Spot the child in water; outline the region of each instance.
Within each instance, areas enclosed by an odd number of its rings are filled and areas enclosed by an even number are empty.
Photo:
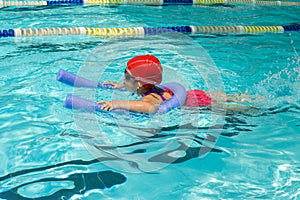
[[[163,89],[156,86],[156,84],[160,84],[162,81],[162,72],[163,70],[159,60],[155,56],[151,55],[140,55],[142,56],[137,56],[131,59],[127,62],[127,66],[124,73],[124,79],[123,83],[107,81],[103,82],[106,84],[111,84],[115,88],[122,88],[124,87],[128,90],[142,96],[141,100],[116,100],[106,101],[102,100],[97,103],[102,105],[102,110],[124,109],[126,110],[144,113],[155,113],[157,110],[159,105],[163,102],[170,99],[173,95],[172,91],[166,88]],[[210,106],[214,103],[227,102],[233,102],[244,101],[236,95],[228,95],[221,92],[205,92],[201,90],[188,90],[187,93],[187,97],[184,105],[189,106]],[[222,98],[215,98],[216,95]]]

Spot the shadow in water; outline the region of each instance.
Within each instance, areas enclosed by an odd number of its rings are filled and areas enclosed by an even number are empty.
[[[214,145],[218,136],[225,137],[232,137],[238,134],[247,133],[251,132],[257,125],[247,123],[248,117],[257,117],[231,111],[226,113],[224,125],[202,126],[196,126],[191,122],[181,125],[176,125],[157,128],[141,128],[125,125],[121,128],[135,129],[134,134],[138,132],[148,133],[147,134],[136,135],[141,141],[131,143],[113,146],[109,146],[94,144],[94,148],[104,152],[103,156],[89,161],[79,160],[74,160],[53,165],[37,168],[23,170],[11,173],[4,176],[0,177],[0,186],[9,183],[15,186],[9,186],[6,191],[3,187],[0,194],[0,198],[18,200],[33,199],[40,199],[42,200],[68,198],[76,194],[83,194],[87,191],[94,189],[103,189],[112,187],[116,185],[125,183],[127,178],[123,174],[112,171],[89,172],[75,173],[65,177],[42,177],[35,180],[22,181],[16,184],[18,178],[28,174],[46,172],[58,170],[59,167],[81,167],[103,162],[126,162],[132,167],[143,173],[154,173],[143,170],[143,164],[136,161],[129,156],[144,158],[147,163],[159,163],[176,164],[188,161],[188,160],[206,155],[210,152],[217,153],[224,153],[223,149]],[[266,109],[258,116],[262,116],[284,112],[299,112],[299,108],[291,105],[290,106]],[[91,140],[96,139],[91,135],[77,134],[64,131],[61,136],[75,137],[87,140]],[[176,144],[170,148],[153,154],[153,149],[165,144],[165,141],[171,141]],[[28,196],[30,189],[38,187],[41,188],[40,196]],[[125,157],[116,156],[112,153],[115,150],[122,153]],[[104,123],[105,126],[120,126],[120,124],[110,123]],[[209,134],[208,130],[212,131],[221,132],[217,135]],[[197,130],[196,132],[188,130]],[[180,155],[175,153],[181,152]],[[73,187],[67,185],[72,185]]]
[[[63,199],[67,199],[71,198],[75,194],[83,194],[87,191],[94,189],[103,189],[112,187],[115,185],[124,183],[126,181],[126,177],[122,174],[116,172],[110,171],[99,171],[101,172],[81,173],[76,173],[71,175],[66,178],[46,178],[22,184],[14,188],[4,192],[0,193],[0,198],[16,200],[26,200],[33,199],[44,200]],[[41,196],[37,196],[40,194],[34,193],[30,190],[33,188],[41,188],[45,193]],[[66,182],[68,182],[72,186],[66,188]],[[26,192],[26,188],[28,190],[27,194],[19,194]],[[56,188],[55,187],[59,186],[60,181],[61,183],[60,187]],[[54,187],[56,191],[52,192]],[[57,184],[53,184],[54,181]]]

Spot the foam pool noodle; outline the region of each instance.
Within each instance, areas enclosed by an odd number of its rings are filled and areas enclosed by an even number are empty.
[[[95,88],[110,88],[114,87],[110,84],[98,83],[84,78],[71,73],[61,69],[58,73],[56,79],[57,80],[66,84],[76,87],[80,87]]]

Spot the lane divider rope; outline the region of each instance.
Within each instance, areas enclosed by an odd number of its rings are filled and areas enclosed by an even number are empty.
[[[24,0],[26,1],[18,0],[0,0],[0,8],[4,7],[13,6],[61,6],[84,5],[130,5],[134,4],[139,5],[193,5],[202,5],[225,4],[253,4],[267,6],[300,6],[300,2],[284,1],[278,1],[264,0],[266,1],[258,0],[58,0],[36,1],[32,1]]]
[[[13,37],[23,37],[46,36],[69,35],[85,35],[99,37],[135,37],[147,35],[154,35],[169,32],[175,32],[197,34],[250,34],[273,33],[281,33],[293,31],[300,31],[300,25],[287,25],[285,26],[180,26],[158,27],[144,27],[122,28],[92,28],[86,27],[64,28],[20,28],[0,30],[0,38]]]

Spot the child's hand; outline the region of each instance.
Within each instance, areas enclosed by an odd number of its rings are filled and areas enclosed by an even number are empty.
[[[103,84],[108,84],[112,85],[112,88],[123,88],[124,86],[124,84],[119,82],[108,81],[104,81]]]
[[[96,103],[100,105],[101,105],[101,109],[103,110],[110,111],[114,109],[114,107],[112,101],[107,101],[101,100]]]

